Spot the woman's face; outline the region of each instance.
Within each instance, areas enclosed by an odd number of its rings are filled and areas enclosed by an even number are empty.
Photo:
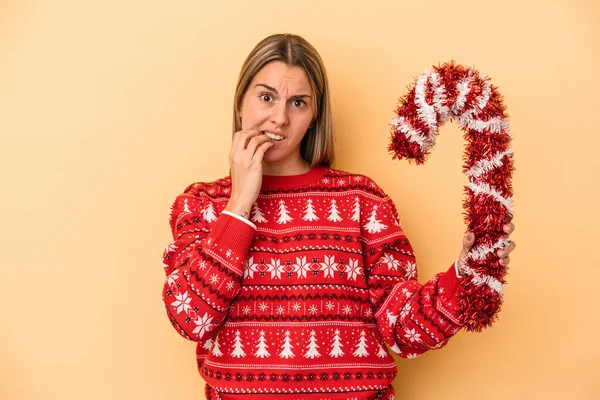
[[[280,172],[306,166],[301,157],[300,150],[301,141],[313,120],[312,90],[304,69],[297,66],[289,66],[279,60],[267,64],[257,73],[243,96],[240,113],[242,125],[242,129],[255,129],[270,137],[274,145],[266,151],[263,160],[265,167],[265,173]]]

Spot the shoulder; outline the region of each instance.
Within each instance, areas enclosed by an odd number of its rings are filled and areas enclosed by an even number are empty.
[[[334,187],[345,187],[349,190],[355,190],[362,191],[380,198],[384,198],[388,196],[381,187],[371,178],[363,174],[355,173],[332,168],[329,169],[326,175],[331,179]]]
[[[227,176],[211,182],[195,182],[190,184],[186,187],[181,195],[197,197],[207,197],[212,198],[229,197],[231,190],[231,176]]]

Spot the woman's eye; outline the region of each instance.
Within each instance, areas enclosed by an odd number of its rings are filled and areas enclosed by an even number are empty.
[[[301,107],[305,105],[306,103],[302,100],[294,100],[292,103],[293,106],[296,107]]]
[[[270,94],[265,93],[260,96],[261,100],[266,101],[264,102],[268,102],[272,100],[272,98]]]

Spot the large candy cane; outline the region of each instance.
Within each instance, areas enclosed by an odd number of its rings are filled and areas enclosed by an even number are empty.
[[[465,261],[464,268],[467,276],[460,302],[460,313],[467,330],[480,331],[494,322],[502,304],[506,268],[500,264],[496,251],[509,245],[507,236],[503,231],[503,225],[512,220],[513,213],[511,177],[514,169],[509,124],[501,96],[486,76],[482,77],[476,70],[450,62],[433,68],[417,78],[416,82],[407,95],[400,99],[396,111],[397,117],[392,120],[392,137],[389,149],[394,158],[414,159],[418,165],[424,162],[434,144],[439,127],[449,120],[455,119],[464,132],[467,145],[463,158],[463,171],[468,177],[470,183],[465,186],[466,198],[463,203],[466,213],[464,219],[469,231],[475,232],[476,240]]]

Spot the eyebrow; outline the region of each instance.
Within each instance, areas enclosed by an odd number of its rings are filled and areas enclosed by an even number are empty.
[[[256,84],[255,87],[260,86],[261,86],[277,94],[278,92],[275,88],[265,84],[259,83],[260,84]],[[291,96],[291,98],[303,98],[307,97],[310,98],[311,96],[307,94],[301,94],[297,95]]]

